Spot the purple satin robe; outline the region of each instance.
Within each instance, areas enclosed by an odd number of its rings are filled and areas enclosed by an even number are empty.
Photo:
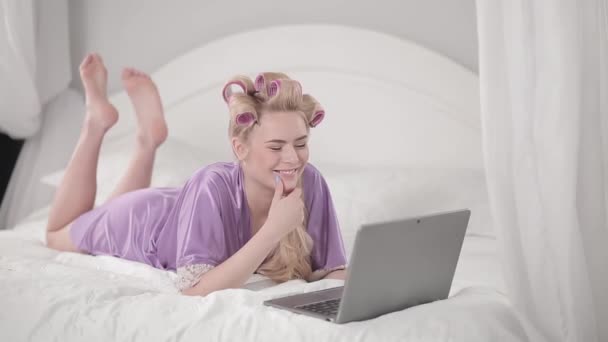
[[[124,194],[78,217],[70,227],[70,236],[73,242],[81,251],[96,255],[110,255],[151,265],[156,268],[174,270],[187,269],[198,274],[182,275],[197,278],[205,271],[220,264],[239,250],[253,235],[243,182],[243,172],[238,162],[218,162],[199,169],[181,188],[146,188]],[[311,163],[304,167],[302,183],[305,205],[309,214],[307,230],[313,241],[311,260],[313,271],[338,269],[346,265],[344,246],[329,189],[321,173]],[[205,267],[192,270],[201,264]],[[196,281],[191,280],[189,286]]]

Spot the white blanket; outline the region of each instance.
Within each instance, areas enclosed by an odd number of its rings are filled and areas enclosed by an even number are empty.
[[[253,276],[246,286],[251,289],[232,289],[215,292],[205,297],[191,297],[180,295],[172,283],[176,273],[155,269],[149,266],[108,256],[94,256],[58,252],[44,247],[44,217],[18,225],[14,231],[0,231],[0,341],[247,341],[251,340],[284,341],[527,341],[521,319],[512,309],[502,291],[502,282],[494,249],[495,240],[467,236],[449,299],[388,314],[366,321],[340,325],[262,305],[263,301],[271,298],[343,285],[342,280],[323,280],[316,282],[293,281],[268,287],[262,276]]]

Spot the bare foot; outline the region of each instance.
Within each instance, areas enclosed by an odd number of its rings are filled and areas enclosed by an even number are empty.
[[[99,54],[92,53],[87,55],[82,62],[79,68],[82,82],[85,88],[86,104],[87,111],[86,122],[96,128],[100,128],[105,132],[118,121],[118,113],[115,107],[109,101],[107,97],[107,71]]]
[[[148,75],[142,72],[132,68],[124,68],[122,75],[123,84],[135,108],[136,115],[138,120],[138,129],[137,136],[140,143],[147,147],[156,148],[167,139],[168,131],[164,116],[162,103],[156,86]]]

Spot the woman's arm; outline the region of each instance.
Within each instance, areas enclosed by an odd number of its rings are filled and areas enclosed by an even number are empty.
[[[324,277],[322,278],[325,279],[338,279],[345,280],[346,274],[346,269],[341,269],[343,270],[338,270],[331,272]]]
[[[276,175],[276,188],[266,222],[248,242],[234,254],[216,267],[203,274],[196,285],[181,292],[186,295],[199,295],[204,296],[214,291],[229,288],[240,288],[258,268],[268,255],[278,244],[281,239],[295,229],[302,220],[304,208],[301,198],[302,189],[298,187],[287,196],[283,197],[283,184],[278,175]]]
[[[277,235],[272,233],[272,229],[267,229],[263,226],[259,230],[246,244],[233,255],[216,267],[210,270],[201,276],[200,280],[195,286],[181,291],[184,295],[196,295],[205,296],[210,293],[219,290],[229,288],[240,288],[258,268],[268,255],[278,243]]]

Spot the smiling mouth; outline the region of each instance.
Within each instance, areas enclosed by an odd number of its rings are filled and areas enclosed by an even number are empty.
[[[282,170],[274,170],[274,172],[276,172],[280,174],[289,175],[295,174],[298,170],[298,168],[294,168],[296,169]]]

